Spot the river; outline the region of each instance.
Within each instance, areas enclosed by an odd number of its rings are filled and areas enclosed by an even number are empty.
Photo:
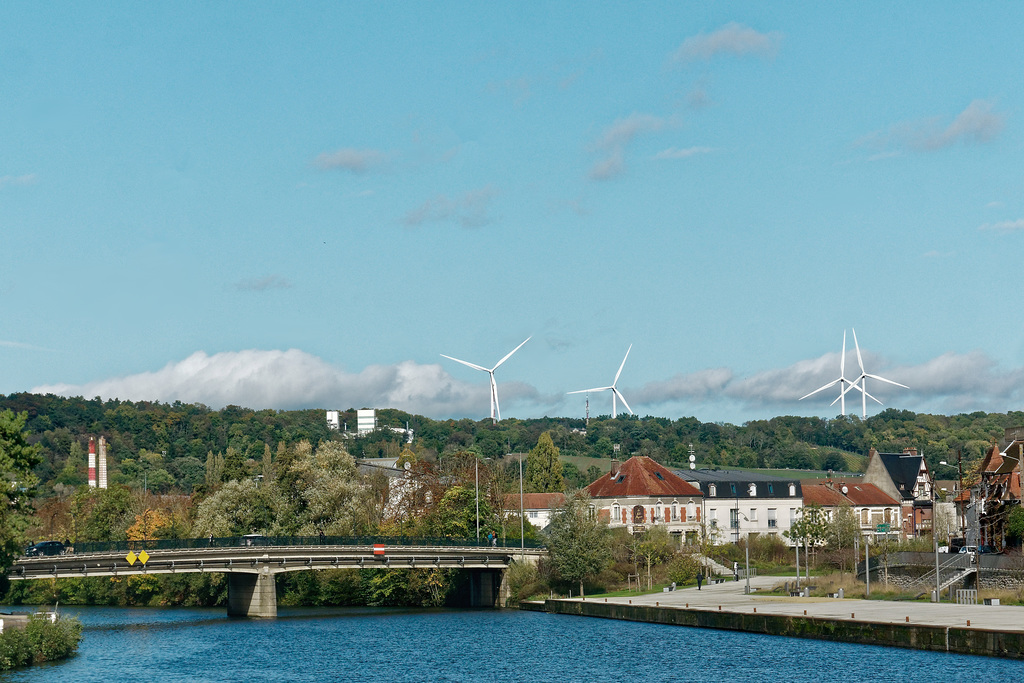
[[[709,681],[734,683],[776,681],[889,681],[906,676],[915,681],[934,681],[967,677],[973,680],[1019,680],[1024,674],[1024,663],[1009,660],[698,629],[504,610],[438,610],[281,608],[277,620],[228,619],[223,609],[68,607],[62,614],[79,617],[85,629],[78,656],[66,661],[0,674],[0,682],[52,681],[157,683],[165,681],[563,681]]]

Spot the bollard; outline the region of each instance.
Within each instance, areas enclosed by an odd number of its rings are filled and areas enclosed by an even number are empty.
[[[906,623],[909,623],[910,620],[908,615],[906,618]]]
[[[686,604],[686,608],[690,607],[689,606],[687,602]]]
[[[660,606],[660,603],[656,601],[656,607]]]
[[[804,616],[808,615],[807,614],[807,610],[804,610],[803,613]]]
[[[631,598],[628,602],[628,604],[632,605],[630,604],[632,604],[631,602]]]
[[[753,610],[754,613],[756,613],[756,607],[754,607]]]
[[[967,626],[969,627],[971,624],[970,620],[968,619],[966,623]]]
[[[719,604],[718,609],[720,612],[722,608]]]
[[[855,618],[855,614],[853,613],[851,613],[851,619]]]
[[[606,599],[605,597],[604,602],[607,603],[607,598]]]

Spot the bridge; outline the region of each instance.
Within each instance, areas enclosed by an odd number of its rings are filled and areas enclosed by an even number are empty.
[[[270,537],[250,535],[241,537],[198,539],[182,539],[75,544],[73,551],[62,555],[18,558],[7,575],[10,580],[19,580],[207,572],[220,572],[228,575],[228,615],[248,617],[276,617],[277,611],[275,575],[283,572],[347,568],[427,569],[434,568],[453,568],[467,570],[468,584],[464,602],[473,607],[503,606],[507,595],[504,571],[512,562],[535,562],[546,550],[535,545],[505,544],[491,545],[473,540],[388,537]]]

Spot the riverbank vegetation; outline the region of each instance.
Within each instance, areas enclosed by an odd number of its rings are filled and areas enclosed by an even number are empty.
[[[31,615],[23,628],[6,628],[0,635],[0,670],[6,670],[65,659],[75,654],[81,639],[82,626],[78,620],[73,618],[60,618],[55,621],[44,615]]]

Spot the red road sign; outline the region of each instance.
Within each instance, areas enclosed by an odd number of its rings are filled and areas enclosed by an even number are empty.
[[[385,544],[374,544],[373,549],[374,555],[385,555]]]

